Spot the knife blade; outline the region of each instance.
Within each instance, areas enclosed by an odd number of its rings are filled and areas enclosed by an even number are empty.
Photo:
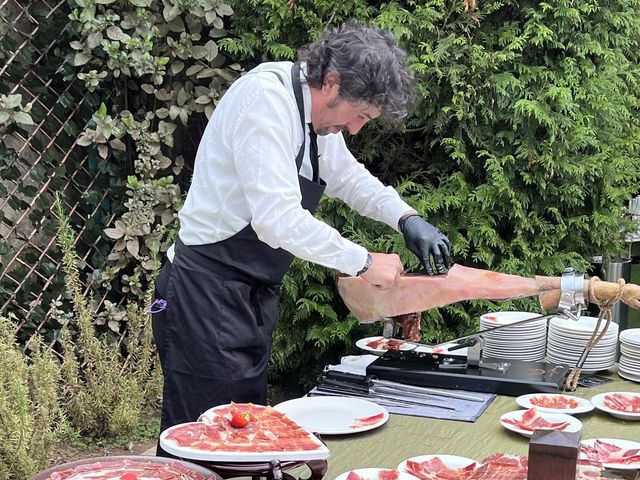
[[[372,381],[375,386],[386,386],[406,393],[410,392],[418,394],[429,394],[429,395],[446,397],[470,401],[483,402],[485,398],[470,395],[447,391],[444,391],[393,382],[391,381],[374,379]]]
[[[425,402],[414,401],[401,398],[390,394],[364,392],[357,390],[344,389],[338,385],[320,383],[315,387],[320,391],[324,391],[343,394],[347,396],[352,396],[360,398],[366,398],[375,401],[378,399],[384,401],[396,403],[402,406],[412,407],[421,407],[438,408],[453,411],[458,411],[454,407],[443,405],[432,404]]]

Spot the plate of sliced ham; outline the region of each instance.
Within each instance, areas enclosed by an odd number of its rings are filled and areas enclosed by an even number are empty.
[[[399,339],[391,338],[387,338],[380,336],[376,336],[374,337],[362,338],[356,342],[356,346],[363,350],[376,354],[381,355],[390,350],[412,350],[416,347],[414,344]]]
[[[527,409],[536,408],[539,412],[556,413],[562,413],[570,415],[588,412],[595,408],[590,401],[576,396],[561,394],[550,394],[536,393],[523,395],[516,398],[516,403],[520,406]]]
[[[567,414],[539,412],[536,408],[526,410],[518,410],[506,413],[500,417],[500,424],[505,428],[520,434],[526,437],[532,437],[534,430],[554,430],[570,432],[579,432],[582,428],[582,422]]]
[[[325,396],[319,397],[304,397],[286,401],[276,405],[274,408],[278,411],[283,413],[308,430],[320,434],[350,434],[363,432],[377,428],[385,424],[390,416],[386,408],[369,401],[355,398],[335,396],[329,397]]]
[[[633,470],[640,469],[640,443],[633,441],[621,439],[599,438],[597,439],[588,439],[581,441],[580,448],[580,459],[586,459],[595,463],[600,462],[607,468],[629,470]]]
[[[591,402],[596,408],[618,418],[626,420],[640,420],[640,394],[631,392],[609,392],[599,394],[592,397]]]
[[[402,472],[395,469],[371,468],[362,468],[342,473],[334,480],[416,480],[416,478],[406,472]]]
[[[476,460],[460,456],[441,454],[432,454],[413,457],[404,461],[398,465],[397,469],[401,472],[406,472],[422,480],[459,479],[463,479],[470,478],[471,473],[482,465]]]
[[[290,461],[301,461],[327,459],[330,451],[316,436],[283,413],[269,406],[264,406],[247,403],[232,403],[209,409],[201,415],[200,421],[178,424],[163,431],[160,436],[160,445],[167,452],[181,458],[214,462],[259,462],[275,460]],[[237,426],[235,419],[238,415],[246,416],[248,421],[242,426]]]

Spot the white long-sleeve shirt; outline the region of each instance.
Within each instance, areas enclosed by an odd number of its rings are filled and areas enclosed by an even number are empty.
[[[339,232],[302,208],[298,174],[294,160],[302,144],[303,134],[307,136],[306,148],[308,152],[308,128],[303,131],[291,81],[291,62],[264,63],[234,82],[218,104],[204,132],[196,156],[193,178],[184,205],[179,213],[180,224],[179,237],[187,245],[210,244],[229,238],[251,223],[259,239],[273,248],[281,248],[300,258],[329,267],[354,276],[365,264],[367,252],[365,248],[342,237]],[[347,149],[342,133],[318,136],[319,175],[326,183],[325,194],[341,199],[360,214],[385,223],[396,230],[400,216],[411,209],[391,187],[386,187],[360,164]],[[302,91],[307,125],[311,122],[311,96],[309,88],[301,72]],[[307,153],[299,174],[310,179],[312,175],[312,168]],[[174,255],[172,247],[168,253],[170,260]]]

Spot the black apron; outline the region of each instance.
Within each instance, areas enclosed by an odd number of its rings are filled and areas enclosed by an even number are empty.
[[[271,350],[272,336],[278,314],[280,285],[293,259],[293,255],[282,249],[274,249],[260,240],[250,224],[231,238],[212,244],[188,246],[177,238],[173,263],[167,261],[157,279],[156,298],[167,299],[167,310],[153,315],[153,328],[164,377],[161,431],[175,424],[196,420],[201,413],[214,406],[234,402],[249,402],[265,405],[267,400],[267,366]],[[313,181],[298,175],[304,208],[313,214],[324,191],[325,185],[318,175],[318,159],[315,133],[310,129],[310,158],[313,169]],[[303,129],[306,132],[299,64],[292,65],[293,87]],[[299,172],[303,159],[306,144],[304,140],[295,160]],[[170,456],[159,448],[158,455]]]

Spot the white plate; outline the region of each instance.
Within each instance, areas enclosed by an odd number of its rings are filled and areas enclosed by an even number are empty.
[[[363,350],[377,354],[382,355],[390,349],[388,348],[373,348],[367,344],[371,342],[380,340],[385,337],[379,336],[374,337],[369,337],[360,339],[356,342],[356,346]],[[397,340],[402,342],[401,346],[397,350],[407,351],[412,350],[416,348],[414,344],[397,339],[388,339],[391,340]]]
[[[532,394],[528,394],[520,396],[516,398],[516,403],[520,406],[527,409],[535,407],[539,412],[572,414],[586,413],[594,409],[594,407],[590,401],[576,396],[561,394],[536,393]],[[578,406],[574,408],[565,408],[559,409],[551,408],[547,408],[532,404],[530,400],[534,397],[547,397],[554,398],[563,397],[578,402]]]
[[[310,431],[321,434],[345,434],[358,433],[379,427],[386,423],[389,417],[389,413],[384,407],[365,400],[345,397],[333,397],[320,396],[316,397],[304,397],[283,402],[273,408],[283,413],[300,425]],[[358,421],[377,416],[381,417],[370,423],[360,424]]]
[[[618,371],[618,375],[622,378],[631,381],[640,383],[640,374],[631,373],[623,369],[619,369]]]
[[[609,407],[605,405],[605,397],[615,394],[621,394],[627,397],[640,397],[640,393],[628,392],[607,392],[596,395],[591,399],[591,403],[598,409],[618,418],[626,420],[636,420],[640,421],[640,412],[636,413],[620,411]]]
[[[167,435],[175,429],[191,423],[200,424],[204,422],[186,422],[188,423],[179,424],[169,428],[162,432],[160,436],[160,446],[169,453],[181,458],[188,459],[212,462],[270,462],[271,460],[292,461],[301,461],[325,459],[329,457],[329,450],[317,437],[310,432],[307,432],[310,438],[317,444],[317,448],[313,450],[267,451],[259,452],[254,451],[240,452],[235,451],[207,450],[197,449],[190,447],[180,447],[176,442],[166,439]]]
[[[541,316],[537,313],[517,311],[503,311],[501,312],[492,312],[481,315],[481,322],[486,324],[496,326],[509,325],[523,320]],[[541,324],[546,324],[546,319],[542,319],[528,323],[520,324],[524,327],[538,326]],[[514,327],[518,328],[519,326]]]
[[[339,475],[335,480],[346,480],[351,472],[355,473],[357,475],[364,480],[379,480],[380,473],[386,471],[393,470],[395,469],[371,468],[362,468],[360,469],[350,470]],[[417,478],[405,472],[398,472],[398,480],[415,480]]]
[[[627,450],[632,449],[640,449],[640,443],[634,441],[619,439],[599,438],[597,439],[587,439],[581,441],[581,445],[583,444],[592,447],[595,443],[596,440],[608,443]],[[635,470],[640,469],[640,461],[628,464],[614,463],[603,463],[604,468],[608,468],[624,470]],[[579,455],[579,459],[587,459],[588,457],[581,451]]]
[[[593,333],[597,324],[597,318],[595,317],[582,316],[578,321],[569,320],[559,317],[555,317],[549,320],[550,330],[560,330],[561,332],[572,333]],[[608,335],[617,335],[619,330],[618,324],[611,322],[605,334],[605,338]],[[606,324],[606,322],[602,320],[599,330],[601,332]]]
[[[640,347],[640,328],[635,328],[631,329],[627,329],[622,331],[619,335],[621,342],[628,344]]]
[[[432,353],[449,354],[459,356],[467,356],[468,351],[468,347],[462,348],[457,350],[449,351],[449,348],[458,345],[457,343],[448,343],[438,347],[418,346],[414,352],[421,353]]]
[[[582,429],[582,422],[572,416],[562,413],[550,413],[537,411],[537,415],[550,422],[570,422],[564,429],[560,431],[576,433]],[[533,430],[525,430],[504,421],[508,419],[513,420],[521,420],[523,416],[528,410],[516,410],[503,414],[500,418],[500,424],[505,428],[509,430],[520,434],[528,438],[532,436],[534,432]],[[555,429],[549,428],[546,430],[553,430]]]
[[[405,472],[411,475],[407,467],[407,461],[413,461],[419,463],[431,460],[437,457],[449,468],[454,469],[458,469],[466,467],[474,462],[477,468],[481,466],[481,463],[473,459],[465,457],[443,454],[433,454],[431,455],[424,455],[410,458],[402,462],[398,465],[397,470],[401,472]]]

